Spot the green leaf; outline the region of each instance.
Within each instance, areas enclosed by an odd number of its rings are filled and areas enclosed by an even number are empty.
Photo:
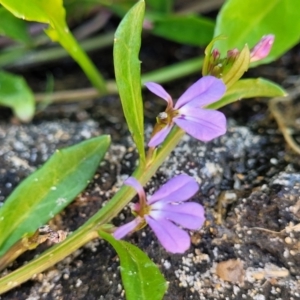
[[[151,31],[152,33],[167,39],[180,43],[193,45],[198,46],[203,46],[208,44],[212,38],[215,24],[207,18],[195,16],[177,16],[157,15],[153,15],[149,14],[146,18],[152,21],[154,27]]]
[[[121,22],[115,34],[114,49],[114,62],[116,81],[121,100],[124,113],[127,123],[130,132],[137,147],[140,157],[142,163],[145,159],[144,142],[144,129],[143,106],[141,91],[141,82],[140,65],[141,63],[138,58],[141,42],[141,33],[145,7],[145,3],[143,0],[134,5]]]
[[[22,42],[26,44],[28,44],[32,41],[28,33],[27,28],[27,24],[22,20],[18,19],[12,15],[12,14],[2,7],[0,7],[0,35],[3,35]]]
[[[285,96],[287,95],[284,89],[283,89],[278,85],[272,82],[262,78],[258,78],[254,79],[243,79],[236,82],[226,91],[226,93],[222,99],[206,107],[212,109],[217,109],[236,101],[244,98],[265,97],[274,97]]]
[[[118,254],[120,259],[122,281],[125,289],[127,300],[161,300],[168,287],[167,283],[157,267],[143,251],[129,243],[115,240],[111,235],[101,231],[98,234],[112,245]]]
[[[125,1],[119,1],[110,5],[109,6],[109,10],[113,12],[115,14],[121,18],[123,18],[126,14],[132,7],[138,1],[134,0],[127,0]]]
[[[244,73],[248,70],[250,59],[250,54],[249,49],[247,45],[245,45],[243,49],[240,53],[238,57],[228,71],[229,72],[226,72],[222,78],[222,79],[228,89],[231,86],[241,78]]]
[[[272,61],[276,59],[293,46],[299,41],[300,23],[300,10],[296,9],[299,5],[299,0],[274,0],[270,1],[252,0],[228,0],[222,7],[217,18],[217,22],[214,35],[217,36],[221,34],[226,35],[229,39],[222,41],[217,41],[215,45],[224,55],[228,49],[238,48],[241,49],[247,43],[250,49],[260,40],[263,35],[270,34],[275,34],[275,41],[268,57],[256,64],[264,63]]]
[[[35,102],[34,97],[31,90],[23,78],[19,76],[11,74],[7,72],[0,71],[0,105],[6,106],[11,108],[16,116],[18,118],[22,121],[27,122],[31,120],[34,114],[35,108]]]
[[[65,15],[64,9],[62,5],[62,0],[51,0],[51,2],[44,0],[24,0],[20,1],[10,0],[1,0],[0,3],[8,10],[17,17],[21,19],[25,19],[29,21],[33,21],[50,24],[51,26],[55,26],[56,19],[64,19]]]
[[[147,5],[148,5],[153,9],[158,12],[164,13],[168,13],[172,11],[173,5],[174,0],[147,0]]]
[[[45,31],[53,41],[58,41],[81,67],[95,87],[101,92],[106,92],[106,87],[102,77],[96,68],[77,42],[71,33],[65,21],[65,11],[62,0],[24,0],[20,1],[12,0],[0,0],[0,3],[8,10],[17,17],[22,19],[49,24],[49,28]]]
[[[87,16],[88,16],[92,15],[95,10],[99,9],[99,5],[108,6],[111,4],[111,0],[64,0],[64,6],[66,10],[67,14],[67,16],[70,16],[72,20],[76,20],[77,24],[82,21],[86,20]]]
[[[110,140],[110,136],[102,136],[79,143],[80,144],[56,151],[48,161],[38,170],[25,179],[13,192],[5,202],[3,206],[0,210],[0,256],[2,256],[9,248],[26,234],[32,233],[52,218],[70,203],[88,184],[94,174],[109,146]]]

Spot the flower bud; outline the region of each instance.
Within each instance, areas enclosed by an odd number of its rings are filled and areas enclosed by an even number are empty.
[[[218,49],[213,49],[212,52],[212,57],[214,61],[215,61],[219,60],[220,56],[220,53]]]
[[[238,57],[240,52],[239,51],[237,48],[233,48],[235,49],[229,50],[227,52],[227,59],[230,60],[234,60]]]
[[[275,37],[274,35],[270,34],[262,37],[261,39],[254,47],[251,51],[250,54],[250,62],[255,62],[263,59],[268,56],[272,47]]]

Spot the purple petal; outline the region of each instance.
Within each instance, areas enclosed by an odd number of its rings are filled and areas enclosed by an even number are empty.
[[[146,197],[145,192],[141,184],[133,177],[131,177],[127,178],[124,182],[124,184],[128,185],[132,187],[136,190],[138,194],[140,199],[146,200]]]
[[[209,141],[226,133],[226,119],[223,113],[213,110],[197,109],[189,106],[185,106],[180,109],[180,115],[173,119],[175,123],[189,134],[199,140],[204,141]]]
[[[200,79],[190,87],[186,91],[177,101],[174,108],[178,109],[187,104],[199,107],[203,107],[220,99],[224,94],[226,90],[226,87],[222,80],[212,76],[205,76]]]
[[[175,253],[184,253],[190,246],[190,237],[188,233],[178,227],[169,221],[162,219],[157,220],[152,218],[149,216],[145,216],[146,221],[153,231],[162,245],[168,252]]]
[[[152,209],[149,215],[155,219],[160,219],[162,218],[167,219],[185,228],[189,229],[194,230],[198,229],[202,227],[205,220],[204,211],[203,206],[197,203],[193,202],[185,203],[177,205],[171,204],[165,204],[160,202],[156,202],[156,203],[152,205]]]
[[[156,133],[150,140],[148,144],[149,147],[155,147],[162,143],[165,139],[171,130],[173,126],[174,125],[166,125],[163,129]]]
[[[173,107],[173,101],[171,97],[165,90],[162,86],[156,83],[152,82],[147,82],[149,83],[145,83],[145,86],[153,93],[159,97],[167,101],[168,102],[168,106]]]
[[[199,188],[198,184],[193,177],[183,174],[177,176],[172,178],[153,194],[148,202],[150,205],[158,201],[169,202],[178,202],[185,201],[192,197],[198,190]]]
[[[116,229],[113,234],[114,238],[119,240],[120,239],[121,239],[126,235],[131,232],[134,231],[137,226],[141,223],[143,219],[142,220],[139,216],[132,221],[121,226]]]

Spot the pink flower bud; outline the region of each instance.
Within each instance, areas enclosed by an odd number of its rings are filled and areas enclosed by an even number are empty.
[[[240,52],[239,51],[237,48],[233,48],[235,49],[229,50],[227,52],[227,58],[230,59],[236,59],[238,56]]]
[[[213,49],[212,54],[212,56],[215,62],[217,60],[220,58],[220,53],[218,49]]]
[[[250,62],[253,62],[258,61],[268,56],[269,53],[272,47],[275,37],[274,35],[270,34],[262,37],[261,39],[254,47],[251,51],[250,56]]]

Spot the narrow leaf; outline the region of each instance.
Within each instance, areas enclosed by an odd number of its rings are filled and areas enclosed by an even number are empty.
[[[24,122],[27,122],[31,120],[34,114],[35,108],[35,102],[33,94],[31,90],[23,78],[19,76],[11,74],[7,72],[0,71],[0,105],[6,106],[11,108],[17,118]]]
[[[103,78],[86,54],[79,45],[71,33],[66,23],[65,18],[66,13],[63,4],[63,0],[24,0],[20,1],[10,0],[0,0],[0,3],[8,10],[17,17],[25,20],[40,22],[49,24],[49,28],[45,31],[53,41],[58,41],[81,67],[94,86],[101,92],[106,92],[106,87]]]
[[[142,162],[145,160],[144,143],[144,131],[143,104],[141,94],[141,86],[140,63],[138,57],[141,44],[141,34],[145,5],[145,1],[140,1],[129,11],[120,24],[115,34],[114,51],[114,63],[116,79],[124,113],[128,126],[130,132],[136,145]]]
[[[79,143],[80,144],[57,151],[42,167],[27,178],[17,187],[5,202],[3,206],[0,210],[0,257],[15,243],[22,238],[25,234],[32,233],[52,218],[70,203],[87,185],[94,174],[109,146],[110,140],[110,136],[102,136]]]
[[[166,13],[170,13],[172,11],[173,5],[174,0],[147,0],[147,4],[153,9],[157,12]]]
[[[13,39],[16,40],[20,41],[28,45],[31,41],[31,39],[28,33],[27,29],[27,25],[24,21],[19,19],[15,17],[8,11],[2,7],[0,7],[0,35],[4,35]]]
[[[251,48],[260,40],[263,35],[270,34],[275,34],[275,41],[268,57],[263,60],[256,63],[264,63],[272,61],[276,59],[293,46],[299,41],[300,23],[300,9],[295,9],[299,4],[299,0],[275,0],[271,1],[251,0],[228,0],[222,7],[217,18],[217,22],[214,35],[217,36],[221,34],[226,35],[229,39],[222,41],[217,41],[215,46],[224,54],[228,50],[236,47],[240,49],[246,44]]]
[[[212,21],[207,18],[195,16],[166,16],[150,15],[146,17],[153,23],[153,29],[150,31],[154,34],[170,40],[175,41],[179,43],[188,44],[198,46],[203,46],[208,44],[212,38],[215,25],[213,21]]]
[[[243,79],[236,82],[226,91],[226,93],[222,99],[206,107],[212,109],[217,109],[236,101],[246,98],[263,97],[272,97],[287,96],[286,92],[278,85],[272,82],[262,78],[258,78],[254,79]]]
[[[144,252],[135,246],[124,241],[118,241],[108,234],[103,232],[99,232],[99,235],[111,244],[119,255],[120,260],[122,281],[125,289],[127,300],[159,300],[163,299],[163,296],[167,289],[167,283],[157,267]]]

